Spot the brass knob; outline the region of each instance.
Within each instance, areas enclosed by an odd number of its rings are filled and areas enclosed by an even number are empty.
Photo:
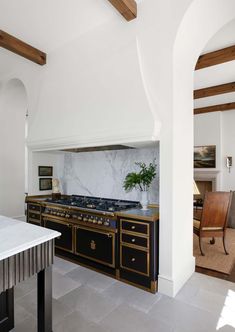
[[[133,237],[132,242],[134,243],[136,241]]]
[[[137,259],[133,258],[131,260],[132,262],[136,262],[134,261]]]
[[[137,227],[133,226],[130,228],[134,230],[134,229]]]

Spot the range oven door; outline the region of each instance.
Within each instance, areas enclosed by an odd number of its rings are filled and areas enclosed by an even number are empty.
[[[44,227],[57,231],[61,233],[60,237],[55,239],[55,247],[63,250],[66,251],[73,253],[73,226],[70,224],[65,222],[50,218],[44,218]]]
[[[75,243],[75,253],[80,256],[90,259],[94,261],[114,268],[115,266],[115,233],[105,231],[96,229],[89,228],[81,226],[76,226]]]

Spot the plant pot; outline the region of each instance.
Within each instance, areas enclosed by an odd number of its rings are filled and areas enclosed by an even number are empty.
[[[148,191],[142,191],[141,194],[141,200],[140,202],[142,206],[142,210],[148,210],[148,206],[149,202],[148,197]]]

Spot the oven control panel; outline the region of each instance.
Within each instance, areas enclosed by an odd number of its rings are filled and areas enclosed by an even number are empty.
[[[82,221],[87,223],[88,224],[96,224],[102,227],[103,226],[107,227],[116,228],[117,227],[116,223],[116,219],[106,216],[102,216],[98,214],[94,214],[83,212],[68,210],[46,207],[43,213],[49,215],[61,218],[68,220],[71,219],[74,221]]]

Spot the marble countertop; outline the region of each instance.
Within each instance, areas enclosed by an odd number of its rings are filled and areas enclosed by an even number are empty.
[[[0,216],[0,260],[2,260],[26,250],[43,243],[53,239],[61,235],[60,233],[49,229],[37,226],[3,216]]]
[[[117,215],[120,217],[132,218],[137,219],[151,221],[158,221],[159,219],[159,208],[157,207],[155,208],[148,208],[148,210],[136,209],[125,210],[120,212],[117,212]]]

